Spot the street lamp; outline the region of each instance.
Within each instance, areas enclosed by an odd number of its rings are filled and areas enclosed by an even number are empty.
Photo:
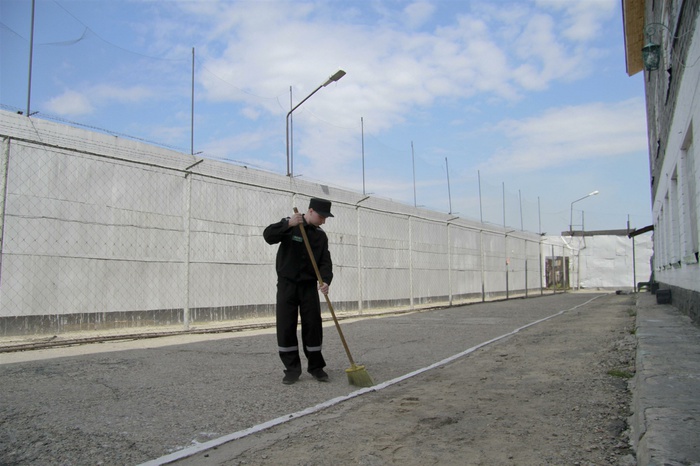
[[[599,194],[599,190],[595,190],[587,195],[576,200],[571,203],[570,218],[570,228],[569,230],[573,237],[573,204],[577,202],[592,196]]]
[[[646,43],[641,50],[644,67],[645,71],[653,71],[658,69],[661,61],[662,48],[659,41],[654,41],[653,37],[658,31],[663,32],[662,28],[667,30],[671,35],[672,39],[676,39],[678,38],[673,36],[673,32],[665,25],[661,23],[649,23],[644,28],[644,32],[647,37]]]
[[[324,83],[320,85],[312,92],[306,97],[298,104],[291,109],[287,114],[286,119],[286,145],[287,167],[287,176],[293,176],[292,172],[293,168],[290,164],[290,133],[289,120],[292,112],[300,106],[313,95],[319,90],[323,87],[325,87],[331,83],[336,82],[344,76],[346,72],[342,70],[338,70],[338,71],[327,79]]]

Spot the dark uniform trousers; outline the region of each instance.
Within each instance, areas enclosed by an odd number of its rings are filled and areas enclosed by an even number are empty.
[[[298,349],[297,328],[299,315],[301,316],[302,326],[302,338],[303,350],[308,362],[308,372],[323,368],[326,364],[321,352],[322,340],[322,320],[317,286],[318,282],[309,280],[296,282],[279,276],[277,287],[277,304],[276,308],[277,328],[277,337],[280,357],[285,367],[285,374],[301,375],[301,363]]]

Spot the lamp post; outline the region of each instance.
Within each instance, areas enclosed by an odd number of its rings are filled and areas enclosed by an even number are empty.
[[[290,133],[289,120],[292,113],[295,110],[313,95],[323,87],[325,87],[331,83],[336,82],[344,76],[346,72],[342,70],[339,70],[327,79],[324,83],[320,85],[312,92],[288,112],[286,118],[286,145],[287,167],[287,176],[292,177],[293,175],[293,168],[290,162]]]
[[[573,204],[589,197],[599,194],[599,190],[595,190],[587,195],[576,200],[571,203],[570,216],[570,228],[569,230],[573,237]]]

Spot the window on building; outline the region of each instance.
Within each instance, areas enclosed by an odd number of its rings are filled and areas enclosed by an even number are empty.
[[[659,210],[658,219],[657,218],[658,227],[655,231],[655,254],[658,254],[658,259],[656,260],[657,268],[663,268],[671,261],[669,260],[668,233],[669,228],[666,213],[668,209],[668,196],[666,196],[662,205]]]
[[[683,211],[683,231],[684,235],[683,254],[683,261],[687,263],[697,263],[698,259],[698,253],[700,248],[699,241],[699,232],[700,228],[698,210],[698,190],[700,173],[697,172],[697,165],[696,160],[698,156],[693,143],[692,131],[690,130],[681,150],[681,171],[682,183],[681,183]]]
[[[681,254],[681,225],[680,192],[678,188],[679,181],[677,167],[673,170],[670,182],[668,195],[669,203],[670,223],[668,233],[669,231],[670,261],[671,264],[676,264],[680,262]]]

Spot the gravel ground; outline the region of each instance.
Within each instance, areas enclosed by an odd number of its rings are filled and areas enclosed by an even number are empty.
[[[635,464],[625,432],[630,403],[626,377],[634,372],[634,298],[628,295],[567,293],[342,323],[355,358],[366,366],[377,382],[395,379],[542,318],[566,311],[440,367],[376,391],[182,460],[190,464],[279,464],[302,465],[349,464],[375,465],[390,464]],[[0,355],[0,464],[87,465],[139,464],[301,410],[354,391],[342,372],[348,363],[332,327],[326,331],[325,351],[332,382],[321,384],[304,375],[297,385],[283,386],[273,333],[261,332],[126,342]]]

